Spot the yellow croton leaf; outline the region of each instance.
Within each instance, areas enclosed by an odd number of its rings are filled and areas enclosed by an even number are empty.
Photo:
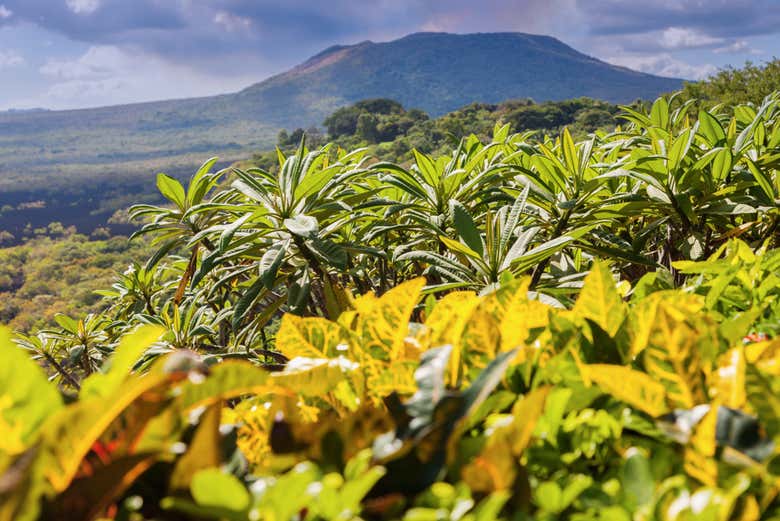
[[[428,337],[429,347],[435,347],[452,344],[453,348],[449,361],[448,374],[448,384],[456,387],[461,371],[461,358],[460,343],[463,332],[470,319],[473,312],[480,303],[480,299],[475,293],[467,291],[449,293],[437,303],[432,312],[425,322]]]
[[[713,486],[717,485],[718,471],[717,463],[715,459],[716,447],[716,438],[717,418],[719,403],[713,403],[707,413],[694,428],[688,445],[685,449],[684,460],[684,466],[686,473],[706,485]]]
[[[464,466],[461,472],[461,477],[473,492],[488,493],[501,490],[509,490],[514,483],[517,473],[517,465],[513,458],[506,457],[509,450],[507,439],[503,438],[495,442],[488,443],[481,453]]]
[[[463,362],[474,368],[483,368],[499,351],[516,347],[527,335],[528,327],[524,327],[523,307],[528,301],[527,294],[530,278],[516,280],[481,298],[479,303],[473,311],[461,335],[460,350],[460,357]],[[532,323],[538,323],[539,317],[535,313],[530,319]],[[502,340],[506,334],[506,343]]]
[[[713,387],[712,392],[723,405],[736,409],[743,409],[747,401],[747,397],[745,383],[746,360],[744,347],[737,347],[728,351],[720,357],[717,369],[713,374]]]
[[[635,321],[631,326],[642,331],[639,335],[634,328],[634,344],[637,352],[642,354],[646,372],[654,379],[664,385],[669,403],[672,407],[689,408],[707,401],[707,397],[704,382],[706,367],[703,361],[718,345],[717,324],[703,315],[697,316],[691,313],[692,302],[676,294],[675,298],[665,295],[658,297],[651,296],[647,299],[656,303],[646,310],[644,317],[650,323],[646,325],[638,325]],[[635,319],[644,316],[640,314]]]
[[[518,357],[514,363],[522,362],[527,358],[528,338],[532,330],[543,328],[549,324],[549,314],[552,308],[540,301],[519,298],[515,300],[505,314],[500,324],[501,338],[500,352],[505,352],[518,347]]]
[[[514,426],[511,438],[511,446],[512,452],[515,457],[519,458],[528,446],[531,440],[538,419],[542,416],[547,397],[552,388],[548,386],[538,388],[526,395],[523,399],[516,402],[512,409],[513,423]]]
[[[341,383],[351,378],[352,374],[358,369],[359,365],[343,357],[330,359],[326,358],[318,358],[296,357],[288,362],[283,371],[272,373],[270,380],[273,384],[288,388],[302,396],[313,397],[324,395],[331,392]]]
[[[353,331],[362,351],[361,359],[365,357],[387,361],[399,359],[404,351],[404,343],[408,333],[408,325],[413,310],[420,298],[421,291],[425,284],[425,278],[417,278],[399,285],[378,298],[360,298],[355,300],[354,305],[357,315]]]
[[[669,410],[666,404],[665,389],[663,385],[645,373],[623,366],[607,364],[578,364],[582,377],[586,384],[593,383],[606,393],[653,417],[660,416]]]
[[[369,398],[375,403],[380,403],[383,397],[395,392],[402,396],[412,395],[417,389],[417,385],[414,379],[414,373],[418,366],[417,361],[405,360],[399,360],[387,364],[375,361],[364,363],[364,369],[366,376],[366,388]]]
[[[509,489],[513,485],[517,472],[519,460],[530,443],[538,420],[543,415],[546,399],[552,387],[547,386],[536,389],[517,401],[508,417],[499,421],[495,427],[486,431],[487,439],[481,453],[462,468],[462,478],[474,491],[489,492]],[[510,453],[513,457],[507,457]]]
[[[667,310],[675,316],[683,315],[688,317],[698,315],[704,307],[704,300],[701,296],[689,294],[683,294],[673,291],[658,291],[641,300],[631,308],[628,318],[628,330],[631,341],[630,355],[637,356],[647,347],[653,335],[657,330],[657,316],[661,310]]]
[[[596,262],[585,279],[583,288],[572,310],[575,316],[592,320],[611,336],[615,335],[626,315],[626,305],[621,299],[611,272],[607,265],[602,262]]]
[[[276,348],[289,359],[300,357],[318,358],[323,357],[333,357],[340,353],[340,348],[345,337],[345,332],[339,324],[320,317],[301,317],[288,313],[283,316],[276,338]]]
[[[46,375],[28,353],[12,342],[10,329],[0,327],[0,355],[2,359],[0,366],[0,452],[12,455],[20,454],[37,440],[41,429],[50,418],[63,408],[63,401],[57,388],[53,383],[48,381]]]
[[[774,376],[780,376],[780,338],[776,338],[772,340],[759,342],[750,344],[745,347],[745,357],[748,363],[755,365],[764,373]]]
[[[449,293],[437,303],[432,312],[425,322],[428,338],[429,347],[436,347],[450,344],[453,348],[450,356],[448,372],[449,385],[456,386],[460,372],[461,358],[460,343],[463,332],[470,319],[473,312],[480,303],[480,299],[475,293],[467,291]]]

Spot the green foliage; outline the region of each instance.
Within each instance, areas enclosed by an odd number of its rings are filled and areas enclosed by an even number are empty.
[[[105,240],[91,240],[83,235],[71,233],[59,238],[40,238],[29,241],[24,244],[0,249],[0,323],[7,324],[20,331],[29,332],[43,327],[55,325],[54,315],[60,313],[72,316],[79,316],[104,310],[108,305],[94,292],[109,287],[117,274],[126,270],[132,259],[138,259],[150,255],[149,245],[142,241],[129,242],[125,237],[116,237]]]
[[[777,280],[780,108],[775,94],[760,104],[700,111],[691,124],[691,104],[661,97],[649,107],[623,107],[623,127],[577,140],[567,128],[554,137],[511,132],[510,124],[493,126],[489,140],[470,134],[443,156],[414,150],[406,163],[378,162],[363,148],[350,152],[333,145],[277,152],[277,167],[215,171],[211,159],[185,184],[161,174],[157,184],[168,204],[134,207],[154,248],[145,265],[135,264],[102,293],[107,311],[74,318],[57,314],[54,327],[0,342],[9,364],[0,376],[0,520],[70,517],[82,519],[347,519],[769,519],[780,515],[777,490],[780,429]]]
[[[743,104],[748,102],[758,104],[765,98],[777,90],[780,85],[780,59],[776,58],[763,64],[755,64],[749,61],[741,68],[728,67],[719,71],[705,80],[696,83],[686,82],[682,94],[687,99],[699,99],[711,104],[720,103],[731,105]]]

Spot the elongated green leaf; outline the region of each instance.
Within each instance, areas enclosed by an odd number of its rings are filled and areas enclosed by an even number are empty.
[[[162,195],[170,201],[176,204],[177,207],[182,210],[185,209],[186,205],[185,191],[181,183],[177,180],[163,173],[159,173],[157,176],[157,186]]]
[[[239,299],[234,308],[232,320],[232,325],[235,330],[247,316],[252,306],[262,291],[265,291],[265,285],[263,279],[258,277]]]
[[[2,359],[0,366],[0,416],[0,453],[15,454],[21,453],[35,439],[40,428],[49,417],[62,408],[63,404],[61,396],[55,385],[47,381],[45,374],[32,360],[25,351],[11,342],[10,332],[5,327],[0,327],[0,355]]]
[[[748,158],[744,158],[756,182],[762,190],[771,201],[775,201],[775,191],[771,181],[765,172],[762,171],[753,161]]]
[[[121,385],[123,381],[129,374],[135,364],[141,356],[164,332],[163,328],[149,325],[141,327],[133,333],[125,335],[104,368],[104,372],[92,374],[83,382],[80,393],[80,398],[97,397],[107,397],[114,393]]]
[[[700,110],[698,115],[699,127],[699,132],[704,135],[711,147],[718,147],[726,143],[726,133],[718,120],[710,113],[704,110]]]
[[[271,247],[263,254],[259,264],[259,272],[260,278],[264,286],[269,289],[273,288],[275,284],[278,271],[286,255],[290,243],[286,241]]]
[[[481,257],[483,254],[483,245],[481,236],[477,227],[471,215],[463,205],[456,201],[450,201],[450,207],[453,214],[454,226],[459,235],[470,249],[476,252]]]

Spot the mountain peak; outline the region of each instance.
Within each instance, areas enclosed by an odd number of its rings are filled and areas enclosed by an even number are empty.
[[[436,116],[474,102],[494,103],[513,98],[531,98],[538,102],[587,97],[613,102],[629,102],[639,98],[654,98],[659,94],[681,88],[682,80],[655,76],[612,65],[580,52],[552,36],[512,32],[458,34],[442,32],[419,32],[386,42],[365,41],[350,45],[336,45],[328,48],[288,71],[251,86],[237,95],[244,99],[253,100],[265,119],[282,122],[282,107],[295,106],[302,119],[307,107],[314,111],[307,120],[295,119],[294,124],[320,123],[329,110],[367,98],[391,98],[408,107],[420,108]],[[290,125],[290,120],[285,116],[283,124]]]

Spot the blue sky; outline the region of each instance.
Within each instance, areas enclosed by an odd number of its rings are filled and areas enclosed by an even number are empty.
[[[352,43],[364,40],[384,41],[419,31],[477,32],[516,31],[551,35],[582,51],[606,61],[657,74],[695,79],[704,77],[721,67],[742,64],[748,60],[760,63],[780,54],[780,0],[512,0],[335,0],[329,1],[275,0],[0,0],[0,109],[36,107],[73,108],[231,92],[291,67],[330,45]]]

